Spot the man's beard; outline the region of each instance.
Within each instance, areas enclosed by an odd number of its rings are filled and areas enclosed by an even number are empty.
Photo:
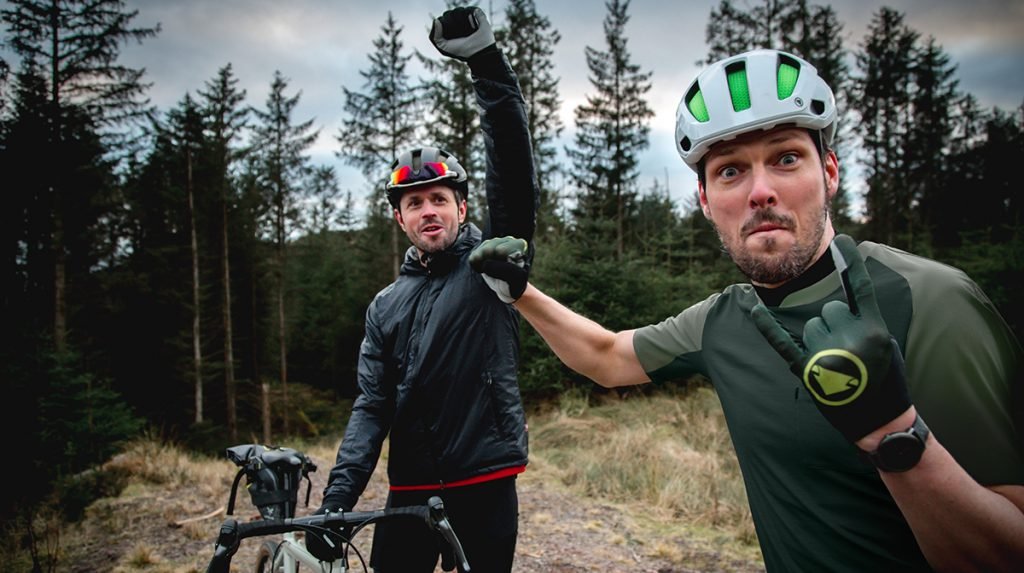
[[[755,227],[763,223],[771,223],[784,226],[789,229],[794,228],[795,222],[792,217],[781,215],[770,209],[760,211],[742,227],[735,251],[731,249],[725,240],[721,231],[715,226],[723,248],[729,255],[740,271],[754,283],[766,285],[773,285],[783,283],[799,276],[813,263],[826,229],[827,217],[831,201],[826,200],[809,237],[796,236],[796,243],[787,251],[759,256],[752,253],[744,246],[742,235],[748,227]]]
[[[442,252],[447,249],[457,241],[461,229],[461,225],[456,225],[453,230],[451,229],[445,234],[445,238],[439,242],[430,242],[422,240],[418,235],[410,236],[410,240],[419,251],[424,254],[432,254]]]

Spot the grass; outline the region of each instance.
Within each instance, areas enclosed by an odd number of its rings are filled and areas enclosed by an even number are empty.
[[[614,505],[638,527],[640,539],[620,539],[622,544],[640,540],[654,554],[692,568],[709,551],[750,561],[760,557],[739,470],[716,395],[707,387],[687,392],[621,399],[593,396],[587,391],[572,392],[529,415],[531,458],[530,469],[521,478]],[[39,512],[41,541],[63,566],[96,553],[95,539],[125,540],[111,571],[194,572],[195,566],[176,561],[182,547],[139,545],[140,533],[155,523],[164,526],[223,502],[237,468],[226,459],[201,456],[151,437],[133,441],[98,471],[123,484],[116,496],[102,497],[86,507],[84,521],[69,527],[56,513]],[[207,550],[218,519],[180,525],[176,543],[195,543],[197,554]],[[338,444],[336,439],[287,440],[287,445],[305,452],[326,466],[333,461]],[[23,549],[19,554],[13,531],[0,538],[0,558],[6,563],[29,563]]]
[[[566,394],[557,407],[530,417],[531,471],[524,476],[556,480],[578,494],[599,498],[629,507],[635,518],[646,525],[652,539],[672,535],[690,537],[748,556],[758,554],[757,541],[738,465],[717,397],[710,388],[700,387],[686,393],[643,396],[626,399],[607,398],[596,400],[581,392]]]

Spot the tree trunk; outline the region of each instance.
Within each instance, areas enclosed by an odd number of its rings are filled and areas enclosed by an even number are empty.
[[[622,261],[624,254],[624,213],[622,188],[621,185],[616,185],[616,222],[617,226],[616,231],[616,251],[617,261]]]
[[[271,412],[269,398],[269,385],[262,378],[260,370],[260,354],[259,337],[257,333],[257,289],[255,280],[250,280],[251,300],[250,312],[251,322],[251,330],[250,334],[252,367],[251,372],[251,381],[260,384],[261,394],[261,414],[263,429],[263,443],[268,444],[271,438],[271,428],[270,424]],[[252,273],[255,276],[255,263]]]
[[[278,250],[277,271],[277,299],[279,327],[280,380],[282,387],[282,415],[284,435],[289,435],[290,428],[289,419],[289,413],[290,407],[288,390],[287,361],[286,317],[284,300],[285,296],[285,279],[286,254],[285,245],[286,241],[284,197],[279,193],[277,209],[277,246]]]
[[[233,350],[233,333],[231,309],[231,291],[228,220],[228,210],[226,185],[222,183],[222,254],[223,286],[223,309],[222,316],[224,336],[225,397],[227,413],[227,425],[231,443],[235,443],[238,437],[237,418],[237,405]]]
[[[198,244],[197,237],[191,150],[186,150],[186,183],[191,237],[193,310],[193,326],[192,330],[195,385],[195,413],[194,422],[198,424],[203,422],[203,390],[202,367],[201,338],[201,320],[199,262]]]
[[[53,235],[52,239],[54,254],[54,330],[53,335],[55,350],[62,355],[67,349],[66,335],[67,331],[66,306],[66,257],[63,232],[63,220],[58,201],[59,192],[55,188],[53,192],[57,206],[54,211]]]
[[[287,370],[287,353],[284,300],[284,291],[283,268],[279,280],[278,297],[279,335],[280,359],[280,375],[282,387],[283,425],[283,430],[285,435],[289,435],[289,404]],[[281,265],[283,267],[283,256],[282,254]]]
[[[263,436],[263,444],[269,444],[272,442],[271,437],[271,418],[270,395],[270,384],[264,381],[260,383],[261,389],[262,418]]]

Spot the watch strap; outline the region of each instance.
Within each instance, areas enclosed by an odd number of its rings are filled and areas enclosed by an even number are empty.
[[[905,467],[894,467],[887,463],[879,450],[883,447],[883,443],[892,437],[910,436],[920,441],[922,454],[926,445],[930,430],[919,414],[915,414],[915,419],[911,426],[905,430],[893,432],[885,435],[879,443],[878,447],[873,451],[869,451],[859,450],[862,459],[883,471],[890,472],[899,472],[906,471],[915,466],[919,459],[915,460],[913,464]]]

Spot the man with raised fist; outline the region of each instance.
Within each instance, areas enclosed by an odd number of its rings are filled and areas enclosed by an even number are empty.
[[[406,150],[396,158],[383,186],[396,220],[411,242],[397,280],[378,293],[368,308],[358,364],[358,394],[318,513],[352,510],[367,485],[388,436],[389,507],[420,505],[439,495],[474,572],[510,572],[518,534],[518,503],[515,482],[528,463],[526,419],[517,384],[519,314],[493,295],[484,277],[470,268],[468,256],[486,237],[513,235],[520,238],[521,256],[514,261],[523,272],[528,272],[539,195],[528,132],[525,105],[516,76],[496,44],[490,25],[480,8],[454,8],[434,20],[429,38],[442,54],[466,62],[472,73],[486,143],[488,220],[483,231],[467,221],[468,173],[452,154],[439,147],[425,146]],[[379,573],[433,573],[440,555],[446,571],[456,566],[439,536],[421,523],[413,520],[376,524],[370,565]],[[335,534],[307,532],[306,545],[321,560],[336,559],[342,547]]]

